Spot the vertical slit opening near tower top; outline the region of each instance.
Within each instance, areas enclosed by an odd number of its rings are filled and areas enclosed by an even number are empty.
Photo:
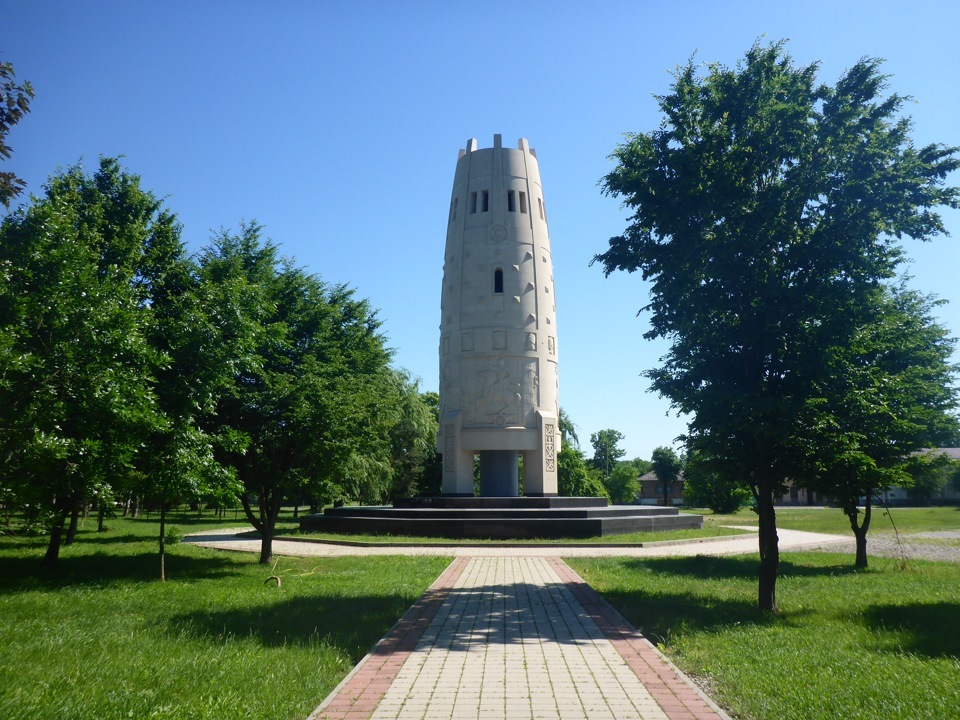
[[[508,190],[507,195],[508,212],[516,212],[515,203],[515,191],[511,190]]]
[[[500,268],[496,268],[494,275],[494,294],[503,294],[503,270]]]
[[[482,193],[482,212],[489,212],[489,191],[485,190]]]
[[[525,192],[521,191],[519,195],[520,212],[524,214],[528,213],[527,206],[527,198]]]
[[[470,213],[474,215],[477,211],[477,199],[478,193],[475,191],[471,192],[470,199]]]

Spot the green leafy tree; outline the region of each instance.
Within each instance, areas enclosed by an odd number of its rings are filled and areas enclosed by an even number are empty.
[[[739,485],[722,478],[710,469],[710,462],[696,455],[691,455],[686,461],[684,467],[684,501],[686,505],[694,507],[706,507],[718,514],[733,513],[751,498],[751,492],[747,487]]]
[[[432,452],[428,452],[420,479],[417,485],[418,496],[438,496],[442,494],[442,456],[437,450],[437,439],[436,434],[433,439]],[[422,401],[429,409],[439,431],[439,393],[432,391],[428,391],[421,394]]]
[[[572,443],[574,446],[579,447],[579,439],[577,433],[577,427],[566,412],[562,406],[559,409],[558,425],[561,435],[561,445]]]
[[[589,466],[582,451],[570,444],[562,444],[557,457],[558,473],[558,492],[560,496],[579,497],[608,497],[607,491],[601,479],[599,472]]]
[[[12,64],[8,62],[0,62],[0,159],[7,160],[13,151],[6,143],[6,137],[11,129],[29,110],[29,105],[34,96],[33,88],[29,82],[18,83],[15,79],[15,74]],[[11,200],[20,194],[25,186],[25,182],[10,171],[0,171],[0,202],[4,207],[9,208]]]
[[[656,131],[630,135],[612,154],[617,166],[602,180],[605,193],[621,198],[632,214],[625,234],[612,238],[607,251],[595,257],[606,272],[639,270],[651,285],[649,338],[668,337],[672,344],[661,366],[647,371],[653,388],[691,418],[685,440],[689,450],[709,457],[720,479],[749,484],[759,516],[759,606],[774,611],[779,552],[774,501],[808,456],[808,403],[828,370],[823,352],[850,342],[863,306],[878,281],[892,276],[902,254],[897,237],[929,238],[945,231],[936,206],[958,206],[958,189],[943,186],[947,174],[958,167],[957,149],[937,145],[915,148],[909,137],[910,120],[898,117],[906,98],[884,94],[887,85],[878,60],[861,59],[832,87],[816,82],[817,66],[796,67],[780,43],[754,46],[734,70],[715,63],[703,69],[691,61],[676,71],[670,92],[657,98],[664,119]]]
[[[437,434],[439,429],[437,414],[419,390],[419,381],[411,377],[406,370],[393,371],[396,399],[396,419],[389,432],[390,444],[390,456],[393,476],[390,491],[391,500],[420,494],[425,472],[434,460],[436,455]]]
[[[366,301],[356,300],[346,286],[329,286],[280,257],[276,246],[261,239],[261,227],[255,223],[243,226],[237,235],[222,231],[199,257],[200,277],[216,291],[209,300],[214,315],[239,317],[244,337],[250,338],[249,351],[234,367],[231,387],[219,397],[212,432],[232,441],[219,452],[223,461],[234,469],[245,490],[241,499],[247,516],[262,538],[260,562],[270,563],[276,523],[283,501],[306,489],[323,503],[348,497],[368,501],[386,498],[391,478],[389,432],[396,419],[395,377],[387,371],[390,354],[379,331],[379,322]]]
[[[167,360],[155,370],[154,387],[164,422],[154,427],[140,455],[140,494],[157,502],[160,509],[159,547],[161,579],[165,580],[166,511],[170,504],[183,498],[198,502],[204,497],[215,497],[219,503],[232,502],[242,491],[233,471],[216,461],[215,448],[231,443],[230,436],[222,437],[207,431],[208,423],[217,406],[218,398],[234,383],[232,368],[248,354],[252,335],[235,316],[223,316],[211,311],[216,309],[215,299],[221,290],[202,283],[180,237],[180,227],[170,218],[161,231],[155,232],[147,241],[141,284],[149,292],[150,306],[154,321],[150,331],[150,342]]]
[[[612,503],[617,504],[629,504],[635,501],[639,491],[638,474],[632,463],[626,462],[619,462],[608,476],[603,480],[603,484]]]
[[[875,305],[864,316],[861,326],[846,346],[832,348],[828,354],[832,372],[820,386],[822,396],[811,399],[811,458],[817,461],[807,485],[837,500],[849,520],[856,539],[856,567],[867,567],[867,539],[874,493],[896,485],[944,485],[947,479],[940,475],[949,458],[919,453],[922,449],[950,442],[957,434],[957,391],[953,384],[958,369],[950,363],[954,341],[931,315],[936,302],[902,286],[877,288]]]
[[[601,472],[604,478],[608,477],[611,471],[615,468],[618,461],[625,455],[626,451],[619,447],[619,443],[624,439],[624,435],[615,429],[605,429],[592,434],[590,440],[594,453],[591,463],[593,468]]]
[[[644,475],[652,470],[652,463],[648,460],[637,457],[630,460],[620,461],[630,463],[634,468],[638,478],[643,475]]]
[[[145,246],[153,235],[164,232],[171,220],[153,195],[140,189],[139,177],[122,171],[116,160],[104,158],[93,177],[76,166],[50,178],[44,195],[4,219],[0,233],[0,343],[0,448],[4,458],[2,473],[16,486],[19,498],[49,518],[50,540],[44,563],[57,563],[66,519],[94,498],[107,496],[116,480],[130,474],[141,445],[151,429],[163,423],[152,386],[153,371],[166,360],[148,342],[153,321],[148,294],[141,282]]]
[[[683,464],[680,459],[670,447],[661,446],[654,449],[651,458],[652,470],[663,487],[664,505],[669,504],[669,485],[677,482],[683,469]]]

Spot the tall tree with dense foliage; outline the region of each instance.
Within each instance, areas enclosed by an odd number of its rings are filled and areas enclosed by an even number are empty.
[[[663,117],[658,130],[630,135],[612,154],[617,166],[602,180],[605,193],[620,198],[632,213],[625,234],[610,239],[608,250],[596,256],[606,273],[639,271],[651,284],[649,338],[666,338],[672,343],[662,365],[647,372],[654,388],[690,417],[686,439],[688,450],[709,456],[720,477],[751,486],[759,516],[759,606],[774,611],[779,553],[774,500],[809,454],[808,402],[830,369],[823,351],[848,344],[855,331],[859,312],[878,283],[892,276],[903,252],[896,241],[904,235],[924,240],[945,231],[937,206],[958,206],[958,189],[945,186],[945,177],[959,166],[957,149],[934,144],[916,149],[910,138],[910,120],[899,116],[906,98],[887,91],[879,60],[862,59],[831,86],[816,83],[817,64],[798,68],[780,43],[753,46],[736,68],[689,63],[676,71],[670,93],[657,98]]]
[[[571,444],[562,444],[557,457],[558,477],[558,492],[560,496],[581,497],[608,497],[608,492],[602,481],[600,473],[589,465],[582,451]]]
[[[591,463],[594,468],[602,473],[605,478],[612,472],[618,462],[627,452],[618,445],[624,439],[624,435],[615,429],[605,429],[591,434],[590,440],[594,453]]]
[[[6,143],[6,137],[10,130],[29,110],[29,105],[34,96],[33,88],[29,82],[18,83],[15,79],[15,74],[12,64],[8,62],[0,62],[0,159],[7,160],[13,151]],[[0,202],[4,207],[9,208],[11,200],[20,194],[25,186],[25,182],[10,171],[0,171]]]
[[[603,479],[603,484],[612,503],[617,504],[629,504],[635,502],[639,493],[639,476],[633,464],[629,462],[619,462],[607,477]]]
[[[95,496],[108,494],[113,483],[132,472],[135,458],[149,432],[163,422],[152,386],[153,371],[166,360],[148,341],[153,319],[141,275],[145,248],[153,236],[167,232],[173,220],[155,196],[141,189],[138,177],[122,171],[116,160],[104,158],[92,177],[76,166],[50,178],[44,195],[6,218],[0,228],[0,430],[1,471],[23,501],[49,515],[50,540],[44,562],[57,563],[66,518]]]
[[[393,389],[395,400],[394,423],[389,429],[390,457],[392,476],[389,493],[390,499],[420,495],[425,472],[434,466],[439,426],[437,415],[419,390],[419,381],[404,370],[394,370],[393,375]],[[428,481],[427,486],[434,485]]]
[[[736,511],[751,498],[751,491],[743,485],[731,482],[729,478],[722,478],[713,471],[708,460],[696,454],[687,457],[684,466],[684,503],[689,506],[710,508],[715,514],[728,514]]]
[[[215,457],[215,448],[230,444],[231,439],[208,431],[209,419],[216,409],[219,396],[233,384],[233,368],[248,361],[253,337],[242,317],[235,314],[219,314],[214,300],[223,290],[202,282],[181,240],[179,224],[169,219],[147,239],[139,282],[147,294],[153,321],[147,334],[151,346],[163,355],[164,361],[154,370],[153,387],[163,421],[153,427],[139,454],[139,476],[143,480],[136,492],[158,504],[160,516],[159,533],[160,578],[165,581],[166,512],[170,504],[185,499],[198,502],[204,497],[214,497],[220,500],[234,500],[241,490],[231,469],[220,464]]]
[[[262,239],[260,225],[245,224],[238,233],[220,232],[199,258],[201,278],[217,291],[208,299],[217,315],[243,317],[243,332],[253,339],[250,353],[234,367],[231,386],[219,399],[212,431],[232,441],[221,453],[222,460],[234,469],[245,490],[242,500],[246,515],[262,537],[261,563],[272,559],[272,542],[281,504],[304,489],[323,500],[354,498],[369,501],[386,497],[391,477],[389,433],[395,418],[395,378],[388,370],[389,355],[374,312],[346,286],[329,286],[280,257],[276,246]]]
[[[811,399],[812,448],[810,456],[815,464],[806,485],[836,500],[849,521],[856,540],[856,567],[867,568],[867,539],[874,493],[894,486],[915,484],[915,476],[933,475],[950,460],[946,457],[921,453],[922,449],[945,445],[955,440],[960,424],[954,412],[957,406],[956,367],[949,362],[955,342],[931,315],[936,302],[902,286],[876,289],[876,303],[865,315],[861,325],[848,344],[828,349],[832,371],[820,387],[822,396]]]
[[[663,487],[664,504],[669,505],[670,499],[669,486],[677,482],[683,469],[683,464],[681,460],[671,448],[664,446],[659,446],[653,450],[651,458],[652,470]]]

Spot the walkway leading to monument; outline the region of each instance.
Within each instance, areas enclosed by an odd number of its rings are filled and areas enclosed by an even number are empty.
[[[642,547],[496,545],[426,546],[351,546],[275,539],[274,554],[307,556],[411,554],[449,555],[454,559],[443,574],[316,710],[308,720],[621,720],[632,719],[685,720],[730,719],[562,561],[559,556],[627,556],[638,557],[741,554],[757,552],[756,534]],[[259,552],[260,540],[236,535],[236,529],[188,536],[185,541],[216,548]],[[778,529],[781,552],[848,541],[847,537]]]
[[[728,717],[557,557],[457,558],[432,587],[311,716],[312,720],[535,720],[647,720],[718,720]]]

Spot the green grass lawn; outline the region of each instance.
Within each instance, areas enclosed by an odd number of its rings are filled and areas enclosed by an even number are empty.
[[[777,589],[781,613],[775,617],[756,610],[758,559],[754,556],[645,559],[571,559],[566,561],[686,672],[705,681],[712,696],[735,717],[759,720],[909,719],[960,718],[960,564],[913,561],[905,572],[897,569],[895,561],[872,557],[869,571],[855,571],[850,560],[830,554],[796,553],[783,555]]]
[[[378,557],[323,559],[281,558],[275,568],[257,565],[255,554],[225,553],[182,544],[169,548],[166,583],[159,583],[156,541],[158,518],[108,520],[109,532],[98,534],[90,520],[74,545],[62,549],[60,567],[51,572],[39,569],[46,540],[0,537],[0,718],[34,719],[169,718],[186,719],[305,718],[450,562],[448,558],[416,557]],[[187,531],[237,525],[236,521],[180,516],[170,521]],[[282,576],[282,586],[264,582],[271,573]]]
[[[917,508],[897,507],[891,509],[889,515],[881,508],[874,508],[868,536],[875,534],[893,534],[894,523],[899,533],[910,533],[940,530],[960,530],[960,506],[948,507],[921,507]],[[781,528],[853,536],[847,517],[837,508],[778,507],[776,511],[777,526]],[[707,510],[694,509],[689,511],[704,514],[704,528],[720,525],[758,525],[757,515],[747,507],[733,514],[716,515]]]

